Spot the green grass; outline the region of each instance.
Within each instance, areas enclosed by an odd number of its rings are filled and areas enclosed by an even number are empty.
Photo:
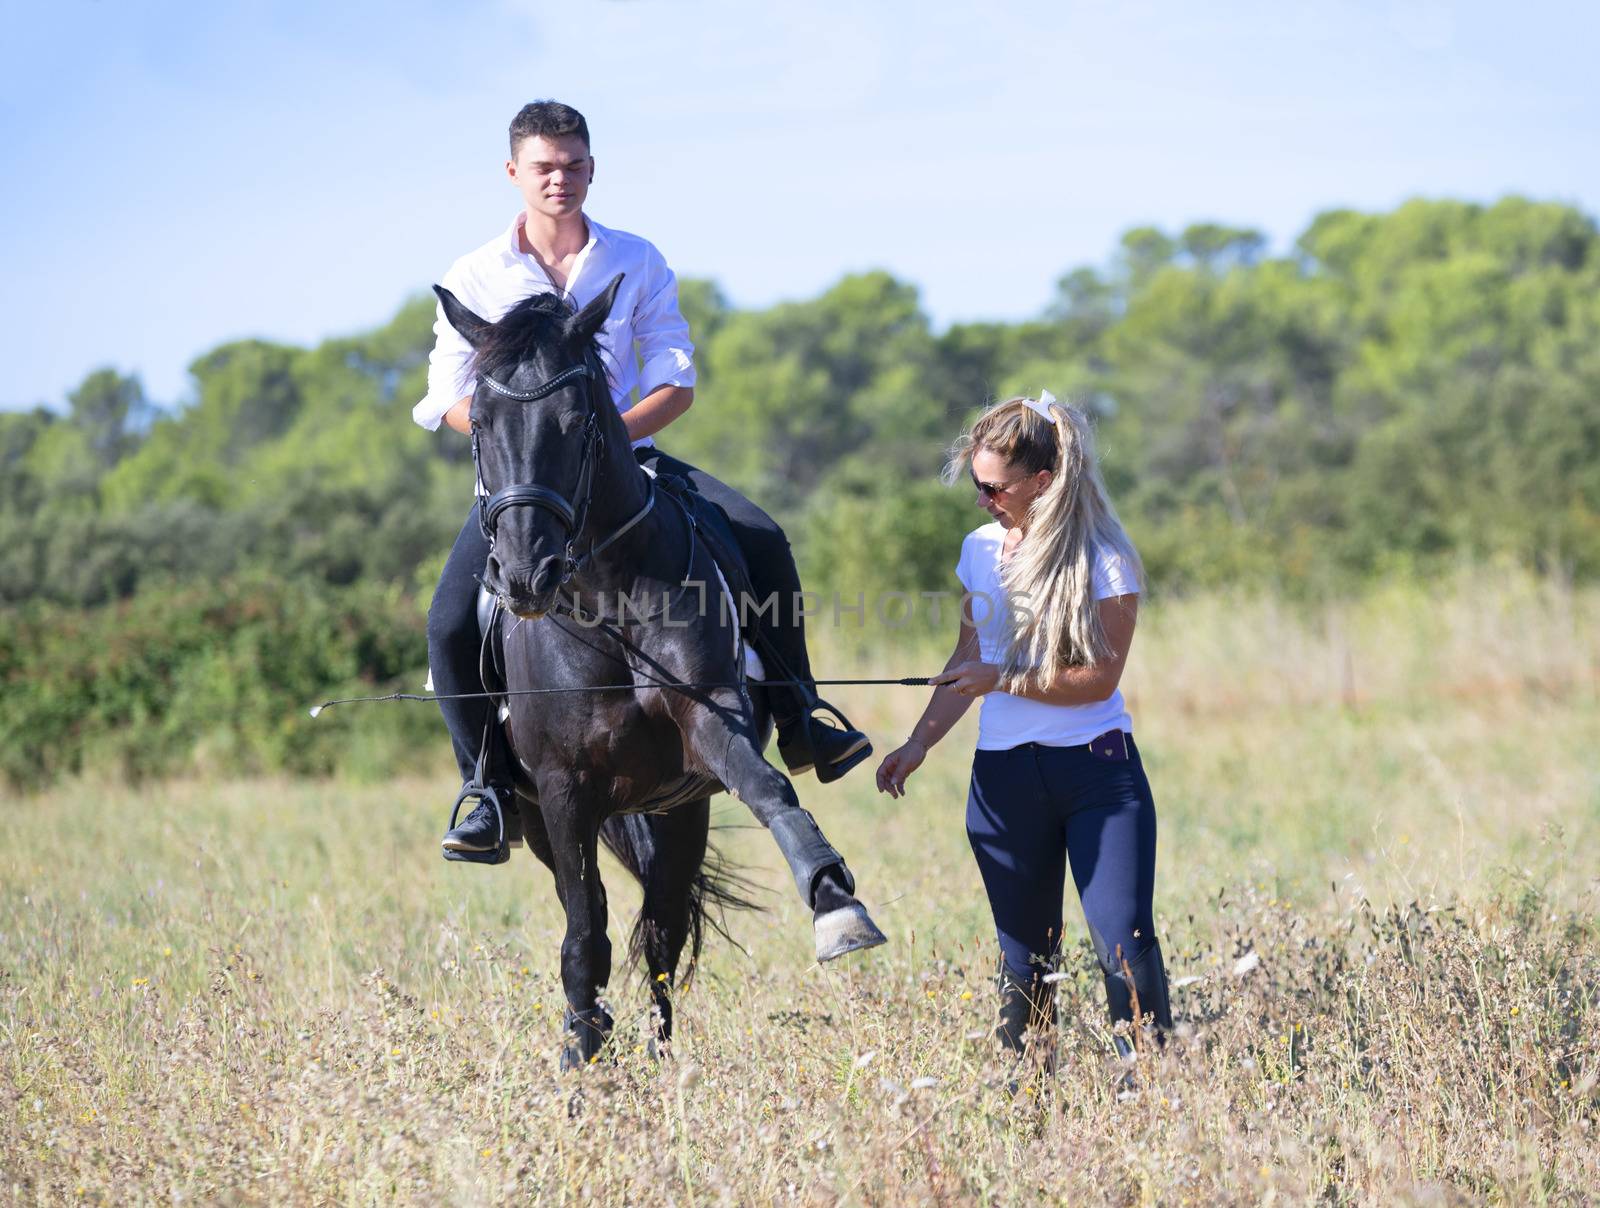
[[[617,970],[608,995],[619,1022],[616,1060],[567,1080],[558,1077],[560,915],[548,875],[525,852],[501,869],[443,863],[435,846],[452,786],[444,776],[381,783],[186,781],[134,789],[91,776],[0,806],[0,1188],[15,1202],[835,1202],[1579,1202],[1600,1186],[1600,968],[1594,852],[1600,839],[1600,593],[1483,573],[1318,608],[1213,597],[1149,606],[1126,682],[1162,819],[1156,908],[1174,979],[1180,1035],[1139,1063],[1139,1094],[1123,1098],[1074,902],[1057,1076],[1010,1098],[990,1040],[994,938],[961,826],[972,723],[937,750],[900,803],[876,796],[864,771],[833,787],[800,781],[802,797],[849,860],[890,945],[821,969],[811,959],[809,922],[770,843],[735,801],[717,799],[722,845],[769,889],[765,913],[735,915],[680,1001],[676,1056],[658,1065],[641,1052],[646,996],[636,971]],[[921,709],[921,691],[886,689],[838,696],[885,750]],[[819,666],[897,675],[925,671],[938,657],[916,641],[862,660],[856,645],[819,634]],[[620,948],[638,893],[609,863],[613,938]]]

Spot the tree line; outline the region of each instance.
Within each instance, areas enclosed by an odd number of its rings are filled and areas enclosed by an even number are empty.
[[[1325,211],[1280,255],[1254,230],[1213,224],[1128,230],[1107,264],[1066,272],[1047,311],[1028,321],[931,327],[914,286],[881,271],[847,277],[818,297],[759,309],[734,308],[711,281],[680,283],[701,372],[695,407],[662,437],[663,446],[743,488],[787,525],[809,586],[825,591],[947,588],[960,534],[980,521],[968,491],[936,480],[948,441],[986,400],[1047,388],[1086,407],[1096,418],[1103,472],[1158,591],[1243,583],[1300,593],[1346,590],[1375,575],[1422,573],[1450,559],[1509,557],[1583,579],[1600,575],[1600,243],[1594,219],[1574,207],[1511,197],[1490,205],[1416,199],[1386,213]],[[382,596],[386,621],[410,625],[409,655],[369,634],[383,657],[346,667],[355,680],[379,681],[421,661],[420,608],[470,501],[471,469],[465,439],[416,429],[408,412],[423,392],[434,305],[420,294],[380,329],[303,348],[252,339],[224,344],[193,362],[193,401],[172,412],[153,407],[137,379],[108,368],[89,374],[58,410],[0,413],[0,606],[9,614],[0,665],[10,696],[50,670],[36,665],[18,635],[63,608],[96,610],[108,635],[131,609],[145,619],[211,591],[220,602],[242,582],[273,583],[272,600]]]

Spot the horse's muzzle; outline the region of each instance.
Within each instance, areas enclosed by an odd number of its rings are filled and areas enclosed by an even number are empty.
[[[500,600],[507,610],[524,619],[537,619],[549,612],[554,605],[562,579],[562,558],[554,555],[543,559],[531,570],[523,568],[508,570],[491,554],[486,565],[485,584]]]
[[[499,597],[503,608],[522,620],[538,620],[551,611],[556,602],[556,593],[552,591],[542,596],[535,596],[513,593],[501,593]]]

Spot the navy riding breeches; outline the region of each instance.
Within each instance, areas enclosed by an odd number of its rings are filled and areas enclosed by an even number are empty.
[[[476,609],[480,578],[484,573],[489,551],[474,504],[445,564],[429,610],[427,626],[430,671],[436,696],[484,691],[480,668],[481,639]],[[500,726],[490,726],[494,703],[481,699],[438,701],[449,731],[464,783],[472,779],[486,730],[490,741],[486,776],[492,784],[510,783],[507,753]]]
[[[1088,747],[1053,747],[1030,743],[1006,750],[980,750],[975,753],[966,818],[969,839],[980,869],[1006,963],[1015,978],[1026,983],[1050,969],[1061,944],[1065,868],[1069,863],[1101,967],[1111,973],[1142,955],[1156,942],[1152,907],[1156,842],[1156,818],[1152,794],[1132,735],[1127,736],[1127,759],[1111,761],[1091,754]]]

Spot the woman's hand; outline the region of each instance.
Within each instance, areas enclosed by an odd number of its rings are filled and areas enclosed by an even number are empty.
[[[998,665],[974,660],[961,663],[951,669],[931,678],[930,683],[951,687],[956,694],[969,697],[986,695],[999,687],[1000,669]]]
[[[893,798],[904,796],[906,779],[926,760],[927,748],[917,739],[908,739],[905,743],[885,757],[877,771],[876,778],[879,791],[887,793]]]

